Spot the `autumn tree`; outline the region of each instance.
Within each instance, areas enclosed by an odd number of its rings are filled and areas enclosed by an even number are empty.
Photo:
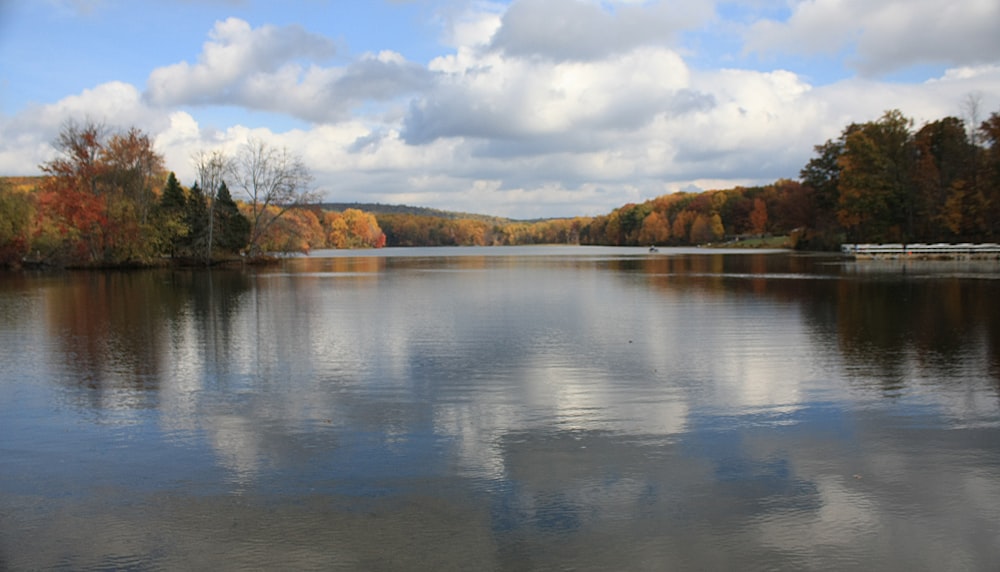
[[[986,234],[992,241],[1000,240],[1000,113],[994,111],[988,119],[982,122],[978,129],[987,146],[982,152],[983,157],[982,172],[980,176],[981,186],[984,190],[984,202],[987,210],[985,218],[989,223]]]
[[[641,244],[647,244],[652,245],[668,243],[671,235],[670,230],[670,224],[665,214],[654,211],[648,214],[643,221],[640,233],[638,239]]]
[[[29,252],[32,229],[32,221],[35,212],[32,196],[28,193],[15,190],[5,181],[0,181],[0,267],[7,266],[17,266]]]
[[[629,204],[624,205],[624,206],[614,210],[606,216],[604,227],[604,239],[603,244],[618,246],[623,244],[625,240],[625,234],[622,228],[621,214],[623,210],[628,209],[635,205]]]
[[[847,134],[839,161],[840,169],[838,219],[843,226],[859,236],[878,241],[907,240],[913,236],[915,203],[911,177],[913,158],[911,121],[896,110],[886,112],[878,121],[870,122]]]
[[[44,241],[50,253],[68,257],[68,262],[110,264],[147,261],[157,255],[159,229],[152,222],[150,217],[156,204],[157,191],[164,178],[163,157],[154,150],[151,138],[135,127],[122,131],[114,131],[101,124],[90,121],[80,124],[72,120],[65,123],[53,144],[57,156],[39,167],[48,176],[39,187],[39,224],[46,236],[52,238],[55,229],[62,239]]]
[[[965,236],[969,230],[971,200],[969,196],[974,189],[972,178],[973,157],[977,151],[968,140],[967,133],[962,120],[951,116],[925,125],[915,134],[914,141],[915,152],[914,181],[917,203],[918,235],[923,236]]]
[[[346,209],[342,212],[327,211],[323,213],[321,224],[326,237],[326,246],[339,249],[352,248],[382,248],[386,243],[387,238],[375,216],[357,209]],[[415,224],[419,222],[412,215],[389,216],[390,220],[396,220],[401,217]]]
[[[392,246],[422,246],[431,245],[430,226],[426,220],[434,217],[421,216],[405,213],[377,214],[376,219],[380,229],[384,232],[386,244]],[[328,212],[324,214],[324,227],[331,227],[334,222],[342,219],[340,213]],[[329,247],[338,248],[336,238],[330,238]],[[330,223],[326,222],[329,217]]]
[[[769,232],[776,234],[787,234],[795,230],[803,232],[815,225],[817,214],[814,189],[797,181],[786,179],[780,179],[765,188],[773,190],[773,194],[765,194],[768,218],[767,225]]]
[[[304,205],[315,198],[310,188],[312,177],[301,158],[293,154],[286,148],[275,148],[260,140],[249,138],[233,159],[231,171],[233,186],[241,191],[248,200],[251,229],[249,243],[249,252],[253,255],[261,253],[260,243],[269,226],[279,219],[291,208]]]
[[[99,182],[106,169],[100,159],[109,130],[105,125],[88,120],[82,125],[71,119],[64,123],[53,145],[58,154],[55,158],[39,166],[43,172],[59,180],[75,191],[87,192],[95,196],[100,195]]]
[[[152,139],[139,129],[132,127],[124,131],[112,133],[101,152],[101,161],[105,164],[104,183],[107,199],[111,260],[147,261],[158,255],[158,229],[151,223],[150,216],[157,202],[157,190],[162,185],[165,172],[163,157],[154,150]]]
[[[120,200],[124,200],[135,213],[135,217],[140,225],[147,225],[151,211],[156,203],[155,188],[161,183],[164,170],[164,158],[154,150],[152,139],[139,129],[132,127],[123,132],[112,134],[101,150],[100,157],[105,167],[105,175],[109,191],[115,193]]]
[[[489,225],[483,221],[467,219],[454,219],[446,222],[442,230],[446,235],[451,243],[458,246],[482,246],[486,244],[486,236],[489,229]]]
[[[609,244],[607,233],[607,228],[609,221],[609,215],[600,215],[592,218],[589,224],[582,229],[581,242],[585,244]]]
[[[724,226],[718,213],[714,213],[709,215],[703,214],[696,214],[691,226],[690,235],[690,242],[693,244],[705,244],[724,238]]]
[[[755,198],[753,201],[753,208],[749,214],[750,228],[750,233],[757,235],[761,235],[766,232],[768,220],[768,215],[766,203],[762,198]]]
[[[288,253],[297,252],[309,253],[312,248],[326,247],[326,237],[322,226],[316,214],[311,209],[299,208],[287,209],[281,212],[276,205],[269,205],[260,218],[267,221],[263,234],[259,238],[258,246],[262,252]],[[251,206],[244,202],[240,207],[246,218],[252,215]]]
[[[103,258],[107,223],[106,198],[98,183],[106,168],[99,159],[108,131],[104,125],[90,122],[81,125],[72,120],[65,123],[53,145],[58,155],[39,167],[47,176],[40,186],[39,203],[40,225],[58,233],[58,239],[47,241],[45,256],[49,258],[74,261],[98,261]]]
[[[755,196],[752,195],[751,190],[739,187],[720,192],[726,194],[726,201],[718,211],[725,224],[727,234],[738,235],[750,234],[754,232],[750,216],[753,209]]]
[[[672,222],[671,229],[671,233],[678,243],[688,243],[690,240],[692,224],[697,216],[696,211],[685,209],[677,213]]]

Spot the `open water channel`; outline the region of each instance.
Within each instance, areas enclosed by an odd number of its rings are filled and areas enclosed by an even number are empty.
[[[853,262],[834,256],[766,252],[568,247],[399,249],[317,253],[265,269],[12,273],[0,276],[0,569],[109,570],[995,570],[1000,560],[1000,263]]]

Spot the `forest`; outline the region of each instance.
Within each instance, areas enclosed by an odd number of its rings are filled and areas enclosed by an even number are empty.
[[[970,129],[962,119],[950,116],[915,128],[913,120],[892,109],[878,119],[845,127],[839,137],[814,147],[814,155],[800,171],[798,180],[782,179],[768,185],[699,192],[666,194],[641,203],[624,205],[605,215],[540,221],[529,223],[511,221],[503,224],[389,213],[377,217],[390,245],[575,243],[598,245],[696,245],[739,241],[759,236],[787,236],[786,246],[802,249],[835,250],[843,242],[994,242],[1000,240],[1000,113],[993,113]]]
[[[387,206],[370,213],[357,208],[329,209],[320,204],[311,187],[312,177],[298,156],[256,140],[248,140],[234,156],[203,152],[194,158],[199,179],[185,188],[165,166],[150,137],[138,129],[114,130],[100,124],[67,122],[54,143],[58,157],[39,166],[43,177],[0,178],[0,265],[45,264],[61,266],[136,266],[164,263],[210,264],[230,260],[259,260],[275,253],[304,252],[322,248],[379,248],[383,246],[566,244],[617,245],[689,245],[735,243],[754,237],[784,236],[788,247],[817,250],[837,249],[842,242],[1000,242],[1000,111],[984,120],[947,117],[919,126],[895,109],[875,120],[847,125],[838,137],[818,145],[796,179],[781,179],[768,185],[663,195],[639,204],[627,204],[600,216],[524,221]]]

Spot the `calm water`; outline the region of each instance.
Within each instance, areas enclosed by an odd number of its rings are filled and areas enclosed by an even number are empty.
[[[850,263],[834,257],[707,251],[537,247],[322,253],[261,270],[0,274],[0,569],[131,570],[359,569],[364,570],[996,570],[1000,559],[1000,263]]]

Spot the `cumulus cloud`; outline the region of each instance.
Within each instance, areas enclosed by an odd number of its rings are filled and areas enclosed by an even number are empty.
[[[144,105],[139,91],[132,85],[121,82],[109,82],[64,98],[54,103],[30,106],[11,118],[0,117],[0,130],[4,135],[0,140],[0,173],[11,174],[30,174],[37,165],[52,158],[55,152],[49,143],[55,140],[62,126],[69,120],[87,120],[113,127],[133,125],[155,133],[167,126],[166,118]]]
[[[582,131],[616,131],[636,129],[648,123],[657,113],[681,113],[693,107],[709,104],[711,99],[688,89],[689,71],[681,58],[671,50],[643,48],[623,55],[592,62],[557,62],[508,57],[498,54],[475,56],[469,53],[432,62],[431,68],[441,70],[442,76],[433,90],[413,102],[404,126],[406,141],[417,144],[443,137],[464,137],[506,140],[562,135],[568,138],[580,137]]]
[[[201,103],[227,103],[240,92],[247,79],[276,74],[288,69],[288,62],[300,59],[324,59],[333,55],[335,46],[328,39],[309,33],[299,26],[276,27],[267,25],[253,30],[247,22],[234,17],[216,23],[196,64],[182,62],[154,70],[148,80],[147,93],[152,102],[163,105]]]
[[[490,46],[512,56],[537,57],[559,61],[581,60],[586,61],[603,59],[617,53],[627,52],[642,46],[671,44],[678,32],[705,21],[713,15],[711,3],[701,2],[663,1],[647,4],[615,3],[611,5],[579,0],[517,0],[503,14],[501,25],[492,38]]]
[[[151,103],[165,107],[180,105],[229,105],[286,114],[312,122],[338,121],[347,118],[354,107],[368,101],[389,101],[429,85],[432,75],[425,67],[406,61],[401,54],[390,51],[363,55],[344,67],[324,67],[319,63],[334,56],[335,46],[328,38],[310,33],[298,26],[252,28],[248,23],[236,17],[216,23],[196,63],[181,62],[154,70],[148,78],[146,96]]]
[[[748,52],[831,54],[844,52],[852,55],[854,65],[865,75],[879,75],[924,64],[959,66],[996,62],[1000,51],[1000,4],[991,0],[954,0],[945,4],[935,0],[796,0],[791,4],[792,14],[787,20],[763,19],[756,22],[747,30],[745,47]]]
[[[419,92],[431,86],[433,82],[433,74],[424,67],[405,60],[399,53],[384,51],[376,55],[366,55],[345,69],[330,85],[330,97],[344,97],[357,101],[369,99],[377,101],[385,101],[394,99],[405,93]]]

